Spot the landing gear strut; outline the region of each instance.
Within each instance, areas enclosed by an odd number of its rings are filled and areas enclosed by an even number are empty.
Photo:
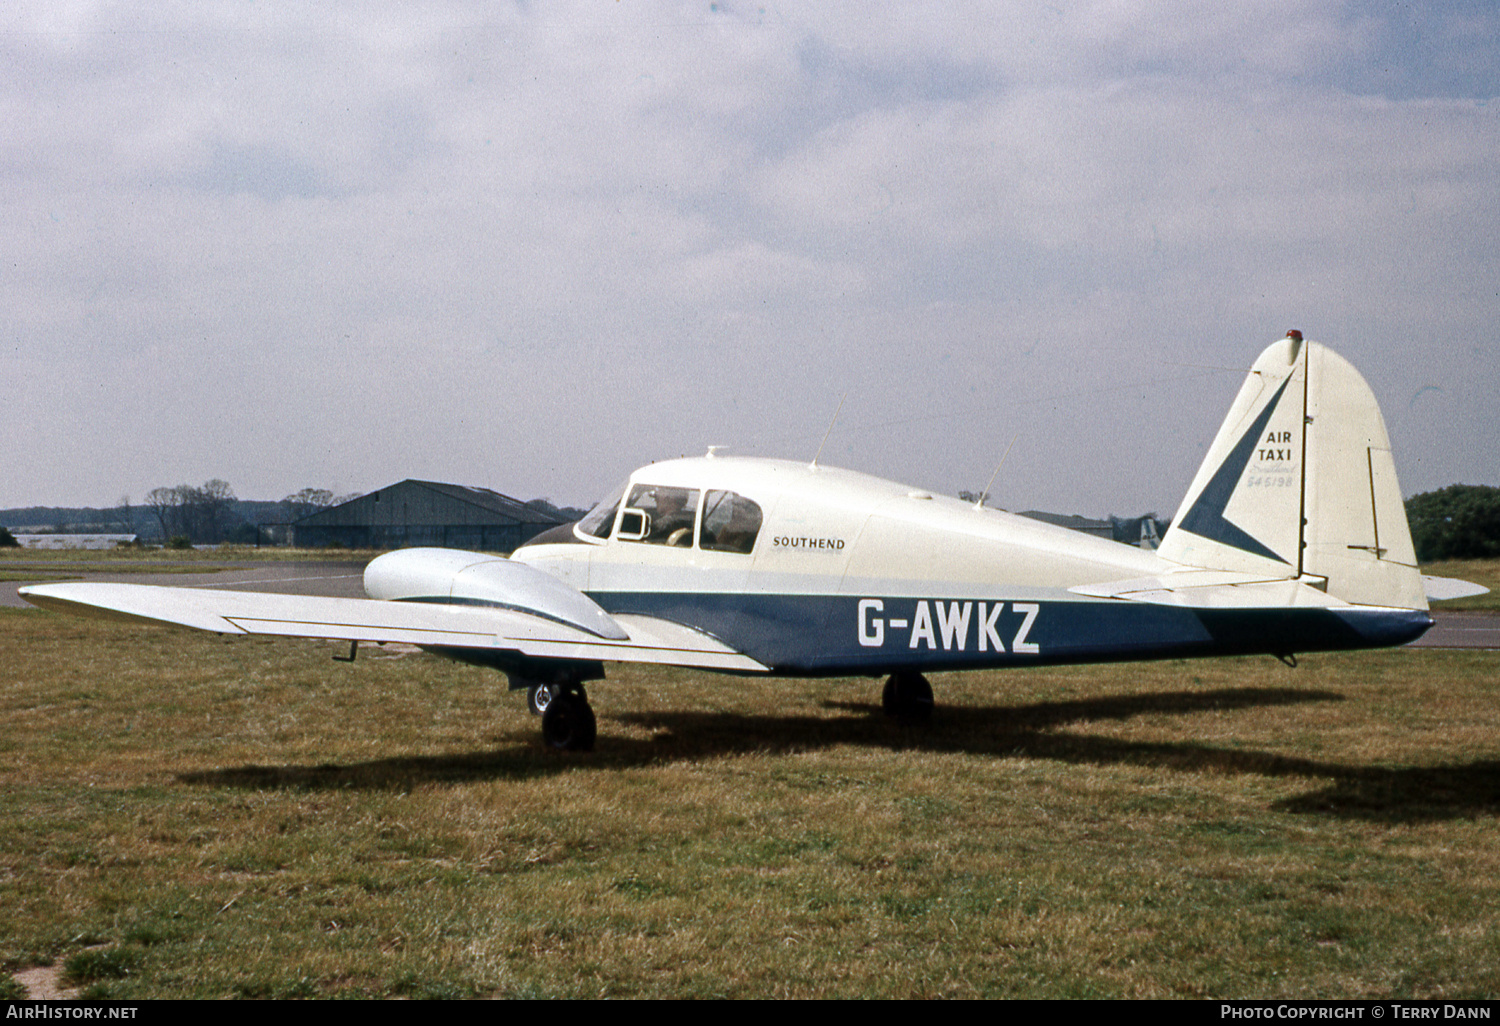
[[[908,722],[924,722],[931,718],[934,703],[933,694],[930,684],[922,674],[908,671],[892,674],[886,682],[882,693],[882,706],[885,714]]]
[[[530,697],[538,691],[544,691],[550,696],[541,710],[543,738],[548,747],[564,751],[593,751],[597,733],[596,719],[581,683],[569,686],[542,685],[528,693],[528,700],[535,707],[536,699]]]

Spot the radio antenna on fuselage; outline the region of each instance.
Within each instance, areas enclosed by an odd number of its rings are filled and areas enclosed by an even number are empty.
[[[978,510],[982,509],[991,487],[1005,461],[1019,436],[1019,431],[1012,439],[986,485],[979,495],[974,508]]]
[[[847,397],[847,391],[841,397],[840,402],[812,461],[809,465],[809,470],[816,470],[818,465],[818,460],[829,436],[835,425],[839,416],[843,405]]]

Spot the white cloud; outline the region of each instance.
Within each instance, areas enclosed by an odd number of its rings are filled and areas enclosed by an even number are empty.
[[[1196,379],[1175,364],[1244,365],[1268,339],[1295,325],[1346,349],[1388,399],[1393,434],[1412,439],[1410,490],[1496,474],[1477,453],[1500,448],[1494,404],[1499,168],[1496,109],[1461,70],[1495,58],[1494,19],[1441,10],[1413,37],[1375,8],[1284,2],[1182,13],[1143,3],[971,5],[580,3],[292,8],[273,4],[23,5],[1,25],[0,298],[6,313],[0,358],[26,373],[27,399],[0,414],[12,433],[38,413],[85,425],[77,442],[38,440],[29,457],[0,473],[0,503],[112,501],[118,493],[221,476],[243,495],[272,497],[319,483],[351,490],[421,473],[581,503],[637,462],[721,442],[772,453],[816,445],[839,394],[852,392],[839,444],[847,463],[950,490],[979,486],[1015,429],[1036,434],[1007,464],[1006,494],[1087,513],[1174,505],[1236,382]],[[1408,37],[1448,41],[1444,75],[1424,80]],[[1456,422],[1477,446],[1439,455]],[[1149,444],[1119,431],[1119,423],[1159,425]],[[129,451],[108,461],[87,456],[124,438]]]

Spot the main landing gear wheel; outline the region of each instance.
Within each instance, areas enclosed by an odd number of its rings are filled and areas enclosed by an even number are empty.
[[[553,693],[542,714],[542,727],[544,740],[548,747],[563,751],[593,751],[597,733],[596,720],[585,693],[580,689]]]
[[[931,719],[934,702],[931,686],[923,675],[913,672],[894,673],[886,682],[881,696],[884,714],[909,722],[922,722]]]
[[[538,683],[530,686],[527,690],[527,702],[529,711],[535,716],[542,716],[556,695],[556,686],[544,683]]]

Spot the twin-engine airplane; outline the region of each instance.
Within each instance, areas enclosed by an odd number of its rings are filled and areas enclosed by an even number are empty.
[[[527,688],[549,746],[587,751],[597,734],[584,683],[603,678],[606,661],[663,663],[726,673],[793,677],[886,676],[883,705],[890,715],[922,719],[933,707],[925,671],[1253,653],[1289,658],[1301,652],[1399,645],[1419,637],[1431,624],[1383,420],[1369,386],[1344,358],[1293,331],[1257,359],[1158,550],[1151,552],[845,470],[785,461],[710,456],[657,463],[641,469],[578,523],[547,531],[506,558],[445,549],[408,549],[379,556],[364,571],[365,600],[98,583],[51,584],[20,589],[31,604],[103,617],[183,625],[226,634],[264,634],[346,640],[407,643],[507,673],[512,688]],[[1445,598],[1463,591],[1462,582],[1446,582]]]

